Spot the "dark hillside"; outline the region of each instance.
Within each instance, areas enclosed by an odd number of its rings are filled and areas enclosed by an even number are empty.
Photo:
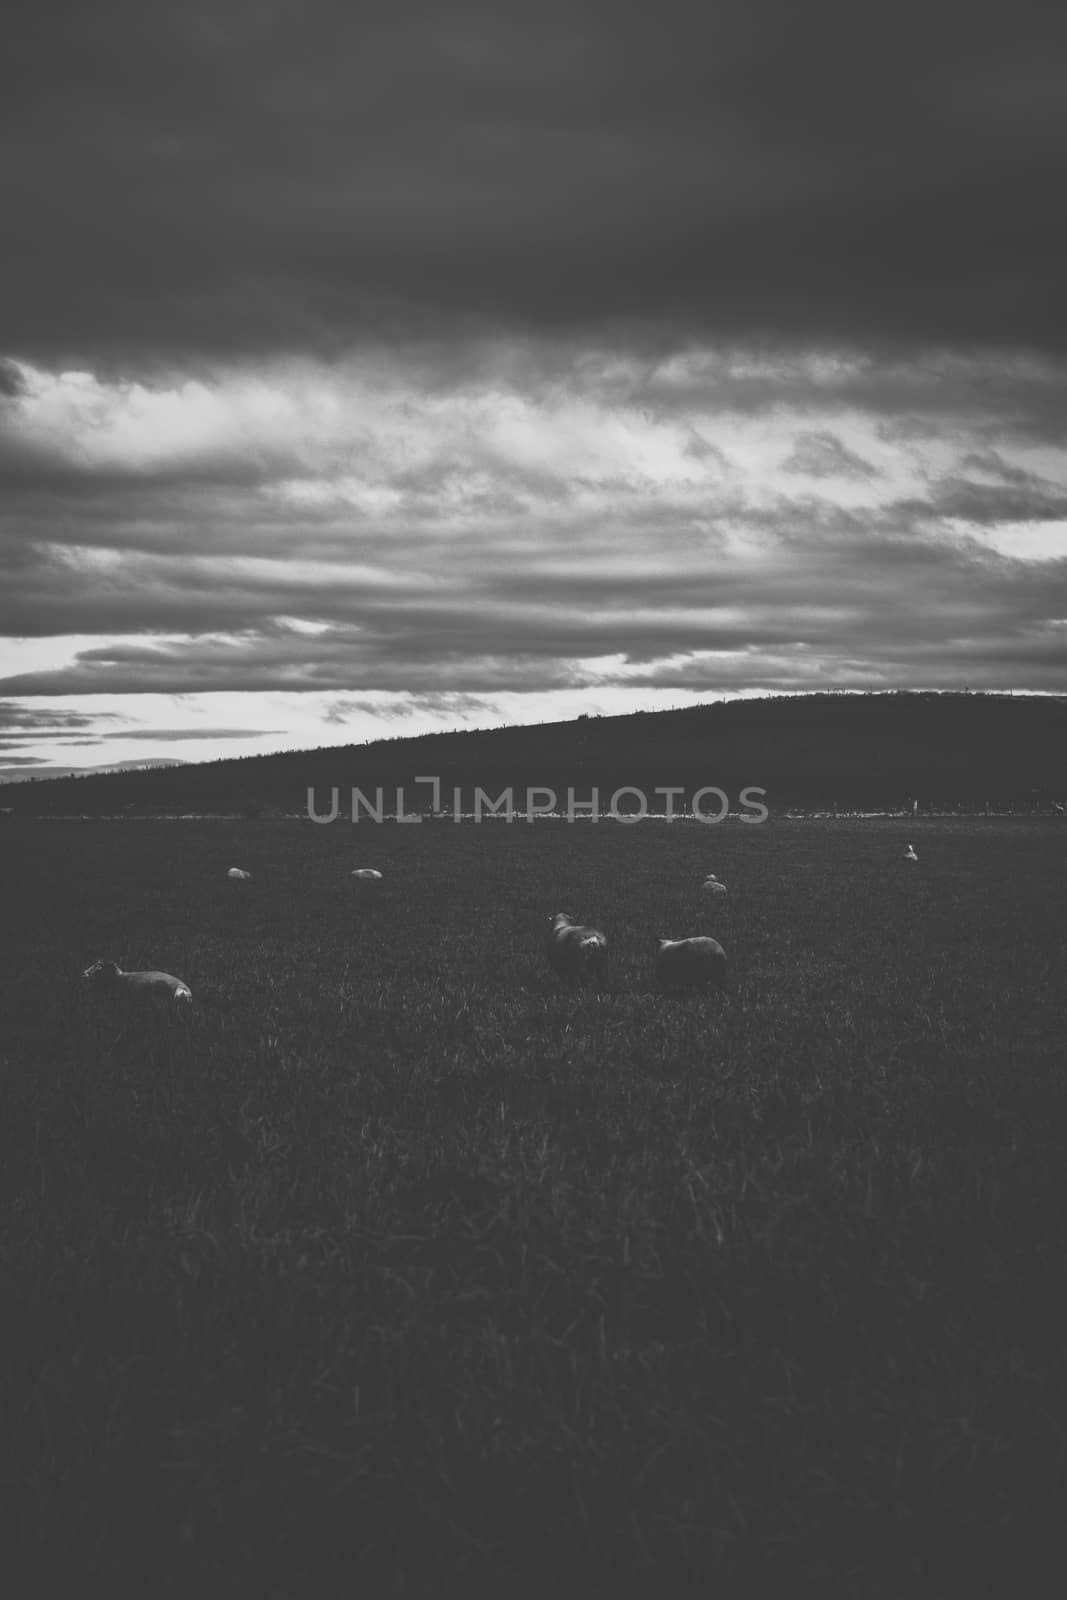
[[[476,785],[493,795],[510,786],[521,806],[528,786],[541,786],[582,799],[596,785],[604,808],[614,789],[630,784],[652,798],[656,787],[681,786],[688,796],[704,785],[717,785],[735,806],[743,786],[762,786],[773,809],[791,804],[902,805],[914,797],[922,804],[1047,802],[1067,795],[1067,698],[901,692],[863,695],[823,694],[716,703],[677,710],[409,738],[137,772],[117,772],[6,787],[3,802],[21,814],[155,812],[304,813],[309,787],[324,808],[333,785],[341,788],[343,808],[354,785],[370,797],[377,787],[405,786],[408,809],[428,809],[430,786],[414,786],[418,776],[439,777],[446,806],[458,785],[468,809]]]

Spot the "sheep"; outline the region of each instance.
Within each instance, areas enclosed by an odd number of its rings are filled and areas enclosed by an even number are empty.
[[[362,881],[377,881],[382,879],[382,874],[379,870],[370,868],[359,868],[352,871],[351,876]]]
[[[565,912],[559,912],[551,920],[551,930],[548,937],[547,952],[549,963],[560,977],[579,979],[589,976],[599,979],[605,975],[607,963],[607,940],[603,932],[590,926],[578,924]]]
[[[712,985],[724,987],[728,962],[724,949],[715,939],[705,936],[695,936],[676,940],[659,937],[654,940],[656,951],[655,963],[660,986],[664,991],[688,989]]]
[[[113,961],[99,960],[84,971],[83,978],[98,990],[111,994],[126,994],[143,998],[164,999],[184,1007],[192,1003],[192,992],[184,982],[171,974],[156,970],[125,972]]]
[[[231,867],[227,873],[228,878],[234,880],[247,880],[251,879],[251,873],[243,869],[236,867]]]
[[[716,875],[713,873],[708,876],[703,885],[703,890],[710,893],[725,894],[727,891],[726,885],[717,879]]]
[[[912,845],[909,844],[905,852],[904,859],[907,861],[916,862],[918,861],[918,857]]]

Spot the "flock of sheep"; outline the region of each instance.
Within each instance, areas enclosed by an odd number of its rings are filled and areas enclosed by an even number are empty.
[[[723,987],[726,979],[728,958],[720,942],[704,935],[673,939],[658,937],[654,939],[656,976],[665,994],[708,987]],[[549,964],[559,977],[569,980],[602,980],[607,973],[608,941],[602,930],[576,922],[568,913],[560,911],[552,919],[546,948]],[[155,970],[126,972],[111,960],[98,960],[84,972],[83,978],[99,990],[163,997],[183,1008],[192,1003],[192,992],[186,983],[170,974]],[[727,887],[711,872],[703,883],[704,893],[725,894]],[[374,868],[357,868],[349,875],[363,881],[381,881],[382,873]],[[226,875],[233,880],[250,880],[251,872],[231,866]],[[917,862],[919,857],[909,843],[903,856],[906,861]]]
[[[654,940],[656,973],[661,989],[666,993],[723,985],[726,979],[727,959],[722,944],[708,936],[692,936],[674,940],[659,936]],[[549,964],[561,978],[576,980],[591,979],[599,982],[606,976],[608,942],[602,930],[576,922],[564,911],[553,916],[547,947]],[[726,888],[717,880],[710,880],[703,887],[723,894]]]

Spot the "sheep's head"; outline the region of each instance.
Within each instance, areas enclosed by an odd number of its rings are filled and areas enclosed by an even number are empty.
[[[561,911],[552,916],[550,920],[553,928],[557,928],[573,924],[574,919],[567,913]]]
[[[119,967],[114,961],[98,960],[83,972],[83,978],[92,982],[107,982],[115,980],[119,974]]]

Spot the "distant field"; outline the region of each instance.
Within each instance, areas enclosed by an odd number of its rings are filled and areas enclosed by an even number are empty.
[[[622,1594],[644,1579],[647,1593],[920,1597],[1060,1593],[1039,1580],[1059,1542],[1067,1459],[1067,826],[1060,820],[908,821],[397,826],[246,823],[0,823],[2,1150],[4,1544],[46,1575],[106,1579],[114,1593],[281,1597]],[[192,1019],[123,1020],[82,992],[79,972],[98,956],[175,972],[193,987]],[[652,936],[716,935],[734,967],[728,995],[664,1001],[652,985]],[[549,914],[561,909],[606,928],[614,977],[606,992],[566,992],[548,971],[541,948]],[[699,887],[710,869],[730,886],[711,902]],[[358,865],[380,867],[381,885],[350,882]],[[228,865],[250,868],[252,883],[227,882]]]

